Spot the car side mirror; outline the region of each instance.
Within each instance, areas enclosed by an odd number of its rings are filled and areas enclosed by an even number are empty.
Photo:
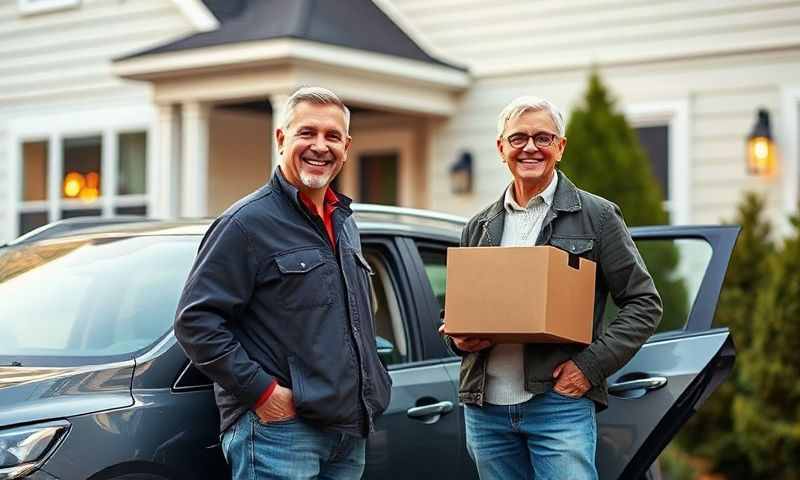
[[[375,336],[376,343],[376,347],[378,355],[380,360],[385,366],[392,363],[394,359],[395,349],[394,344],[390,341],[380,336]]]

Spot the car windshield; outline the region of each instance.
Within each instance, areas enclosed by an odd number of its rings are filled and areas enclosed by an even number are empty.
[[[133,353],[152,344],[171,328],[179,296],[195,255],[200,237],[182,236],[143,236],[120,238],[69,239],[0,249],[0,353],[5,356],[34,356],[103,357]]]

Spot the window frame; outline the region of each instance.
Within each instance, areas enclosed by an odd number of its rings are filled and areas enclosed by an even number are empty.
[[[781,107],[782,117],[778,123],[777,142],[785,154],[781,156],[782,186],[783,196],[782,209],[784,213],[778,223],[779,233],[787,235],[793,230],[789,217],[797,211],[798,199],[800,195],[800,85],[796,84],[781,87]]]
[[[684,225],[690,223],[691,213],[690,208],[691,182],[686,180],[690,172],[690,138],[689,121],[690,109],[688,99],[648,103],[635,103],[625,106],[625,115],[633,128],[659,126],[666,126],[668,130],[668,182],[670,197],[664,204],[665,210],[669,212],[669,220],[671,225]]]
[[[66,110],[58,113],[18,118],[10,123],[8,144],[11,154],[9,176],[7,238],[12,239],[20,235],[19,214],[27,212],[46,212],[50,222],[62,219],[62,210],[100,209],[102,218],[115,218],[115,207],[145,206],[149,216],[155,205],[155,145],[152,108],[148,106],[108,108],[86,111]],[[65,139],[100,135],[101,139],[101,195],[97,200],[90,202],[61,198],[61,183],[63,179],[63,147]],[[118,165],[118,150],[119,134],[141,132],[146,134],[146,193],[142,195],[117,195]],[[47,199],[43,201],[27,202],[22,199],[23,164],[24,158],[23,143],[47,141],[48,156],[47,169],[48,178]]]
[[[449,362],[458,357],[447,347],[443,339],[438,333],[438,326],[440,322],[440,311],[444,306],[439,307],[423,262],[419,249],[441,250],[446,256],[448,248],[459,246],[458,239],[430,238],[417,236],[409,238],[403,238],[413,257],[413,264],[409,263],[409,270],[413,267],[414,271],[409,273],[416,275],[418,287],[415,291],[415,295],[425,301],[420,301],[419,327],[420,337],[425,344],[425,362],[434,363]],[[432,320],[435,324],[426,328],[423,322]]]
[[[397,284],[397,280],[391,270],[390,261],[386,259],[390,255],[380,243],[377,244],[367,241],[363,248],[364,257],[369,260],[374,258],[381,264],[372,266],[376,276],[381,276],[381,283],[384,287],[384,291],[381,295],[376,292],[376,296],[382,296],[386,300],[391,329],[393,330],[393,334],[397,334],[395,322],[400,322],[400,327],[402,331],[405,353],[403,355],[407,360],[403,362],[385,365],[387,369],[400,365],[404,365],[413,362],[412,334],[410,333],[408,324],[404,319],[404,313],[407,309],[403,304],[403,300],[398,291]],[[391,308],[388,304],[393,299],[396,309]],[[375,325],[375,319],[373,314],[373,327],[377,337],[377,329]],[[394,347],[397,348],[399,346],[395,340]],[[373,280],[372,284],[374,289],[375,282]]]

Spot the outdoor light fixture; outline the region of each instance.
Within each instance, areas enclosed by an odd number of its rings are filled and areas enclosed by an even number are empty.
[[[473,182],[473,163],[472,154],[467,151],[463,151],[456,162],[451,165],[450,169],[451,191],[455,194],[462,194],[471,193]]]
[[[747,172],[753,175],[764,176],[771,174],[774,170],[775,166],[776,149],[771,131],[768,111],[765,109],[759,109],[757,115],[757,120],[747,140]]]

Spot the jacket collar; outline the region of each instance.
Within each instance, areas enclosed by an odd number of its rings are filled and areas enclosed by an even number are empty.
[[[581,210],[582,206],[578,190],[563,172],[557,170],[558,179],[552,205],[544,222],[543,227],[555,218],[559,212],[575,212]],[[479,221],[485,233],[482,237],[481,243],[491,245],[499,245],[503,233],[505,217],[505,190],[502,196],[493,204],[490,207]]]
[[[275,170],[272,177],[268,183],[271,188],[285,195],[299,208],[305,208],[300,204],[299,194],[299,190],[293,185],[287,181],[279,165]],[[341,209],[348,216],[353,213],[350,207],[353,200],[342,194],[331,189],[338,199],[337,210]]]

